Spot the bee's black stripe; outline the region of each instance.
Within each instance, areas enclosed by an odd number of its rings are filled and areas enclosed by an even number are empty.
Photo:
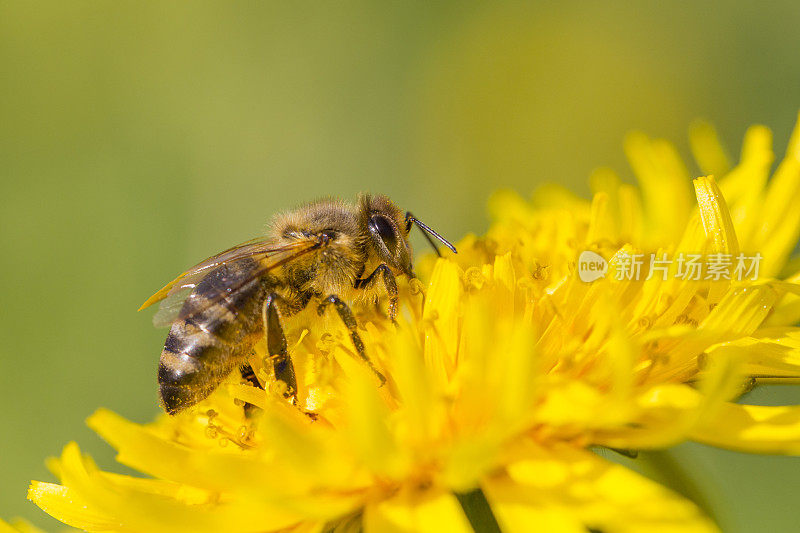
[[[223,341],[216,336],[207,334],[199,328],[188,322],[184,322],[173,325],[165,342],[164,351],[179,354],[186,354],[187,356],[199,359],[203,357],[203,352],[210,348],[222,347]]]
[[[165,409],[172,414],[191,406],[209,395],[235,364],[232,354],[232,347],[215,336],[206,333],[194,325],[187,322],[173,324],[161,355],[158,372],[161,399]]]
[[[241,322],[237,316],[226,313],[220,314],[218,305],[207,310],[203,313],[189,317],[184,322],[185,328],[193,330],[193,335],[199,336],[206,336],[224,345],[232,345],[237,339],[237,335],[241,328],[239,324]]]
[[[181,313],[186,318],[173,323],[162,352],[158,375],[162,402],[166,410],[173,414],[194,404],[208,396],[233,369],[240,364],[243,356],[250,349],[248,340],[263,327],[260,317],[260,307],[265,291],[263,280],[255,277],[248,280],[258,267],[255,261],[248,259],[236,263],[223,265],[208,274],[195,288],[187,299]],[[239,287],[234,292],[227,292],[230,286]]]

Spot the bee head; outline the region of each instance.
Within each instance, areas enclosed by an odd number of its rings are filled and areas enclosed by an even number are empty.
[[[359,202],[360,220],[362,227],[366,229],[368,245],[381,261],[385,263],[392,269],[413,277],[412,266],[412,252],[408,237],[408,229],[403,212],[385,196],[381,195],[373,196],[364,194],[360,197]]]

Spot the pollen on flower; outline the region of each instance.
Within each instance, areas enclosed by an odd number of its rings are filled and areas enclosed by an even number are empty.
[[[396,327],[372,305],[358,311],[359,331],[373,365],[387,378],[384,385],[352,349],[349,335],[338,320],[306,312],[287,333],[298,379],[296,406],[284,399],[285,387],[264,370],[265,345],[259,345],[251,363],[262,389],[235,374],[196,409],[140,426],[104,409],[91,416],[88,424],[118,451],[121,463],[151,476],[148,480],[102,472],[72,443],[53,464],[62,485],[34,483],[28,496],[48,513],[73,526],[92,531],[308,531],[360,527],[369,533],[407,527],[423,530],[470,531],[462,495],[479,493],[504,531],[529,531],[535,527],[556,531],[717,530],[697,506],[665,488],[591,452],[596,445],[621,450],[659,449],[687,440],[754,453],[800,454],[800,406],[763,407],[733,403],[735,398],[759,379],[800,379],[800,285],[788,259],[800,232],[800,216],[791,215],[800,197],[800,128],[793,135],[786,159],[768,181],[763,129],[748,132],[740,164],[730,167],[712,129],[705,125],[692,130],[692,147],[701,166],[720,173],[691,181],[672,146],[636,133],[624,145],[639,182],[638,190],[606,169],[592,176],[593,200],[584,200],[557,186],[543,187],[530,201],[504,190],[490,198],[493,223],[485,236],[468,235],[458,243],[458,255],[420,257],[414,269],[420,275],[402,287]],[[764,255],[761,272],[756,277],[686,276],[686,264],[668,259],[689,256],[731,258],[743,253]],[[593,261],[592,280],[580,279],[583,252]]]

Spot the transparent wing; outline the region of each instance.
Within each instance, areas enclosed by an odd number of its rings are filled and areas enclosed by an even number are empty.
[[[145,309],[157,302],[161,302],[153,320],[157,327],[168,326],[177,319],[184,319],[201,312],[228,296],[234,297],[237,291],[259,277],[263,276],[271,270],[310,252],[320,246],[320,240],[311,239],[281,246],[277,246],[266,238],[258,238],[233,247],[203,261],[180,275],[145,301],[139,310]],[[192,301],[191,305],[187,305],[187,300],[192,294],[197,286],[213,273],[215,281],[204,289],[204,298]]]
[[[244,257],[253,257],[260,256],[267,257],[271,254],[280,252],[281,248],[275,246],[265,237],[258,237],[235,246],[208,258],[181,274],[150,297],[139,307],[140,311],[166,298],[173,288],[190,283],[189,278],[201,278],[200,274],[228,262]]]
[[[177,319],[186,300],[192,292],[194,285],[186,285],[188,286],[174,287],[164,299],[160,301],[158,309],[153,317],[153,324],[157,327],[168,327]]]

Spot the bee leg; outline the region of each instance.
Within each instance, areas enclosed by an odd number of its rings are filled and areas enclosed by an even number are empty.
[[[263,389],[252,367],[249,363],[243,363],[239,368],[242,379],[250,384],[255,387]]]
[[[242,379],[251,385],[260,389],[263,389],[252,367],[249,363],[244,363],[239,369]],[[248,419],[258,407],[251,403],[245,402],[243,407],[245,415]]]
[[[268,353],[269,357],[272,362],[276,379],[285,383],[287,389],[283,396],[293,399],[293,404],[297,398],[297,384],[293,364],[288,354],[287,344],[280,318],[279,303],[284,300],[275,292],[266,297],[262,307],[262,315],[266,334]]]
[[[386,264],[381,264],[366,278],[356,280],[355,284],[355,288],[360,289],[367,289],[374,285],[379,279],[383,281],[384,286],[389,297],[388,315],[394,325],[396,325],[396,318],[398,298],[398,289],[395,275]]]
[[[357,322],[352,312],[345,302],[335,295],[331,295],[322,300],[318,308],[318,314],[323,314],[327,306],[332,304],[349,332],[353,344],[360,358],[362,358],[379,379],[381,384],[385,384],[386,379],[367,356],[363,342],[357,331]]]

